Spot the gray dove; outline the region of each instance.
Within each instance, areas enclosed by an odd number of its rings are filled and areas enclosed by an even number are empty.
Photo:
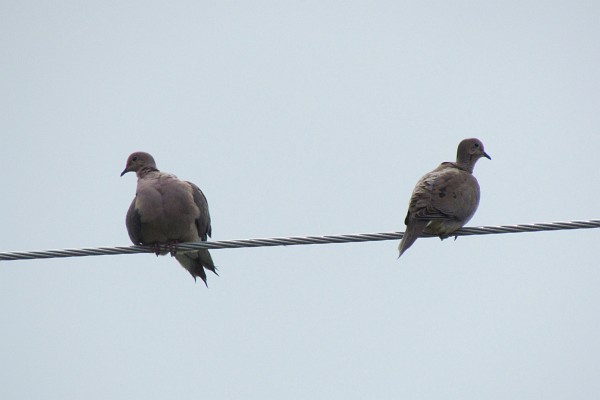
[[[456,162],[443,162],[437,168],[423,176],[418,182],[415,187],[410,200],[408,212],[405,219],[406,231],[399,245],[399,257],[409,248],[422,233],[437,235],[443,240],[462,227],[471,219],[478,207],[480,196],[480,189],[476,178],[472,175],[475,164],[482,157],[491,158],[484,150],[482,142],[475,138],[462,140],[458,146]]]
[[[182,242],[191,242],[206,241],[211,234],[211,224],[207,200],[201,190],[193,183],[180,180],[174,175],[158,171],[154,158],[150,154],[143,152],[135,152],[130,155],[121,176],[129,172],[135,172],[138,178],[136,194],[126,215],[126,224],[128,233],[132,242],[137,245],[152,245],[157,255],[166,253],[160,249],[161,244],[165,244],[167,249],[194,278],[200,277],[207,286],[207,279],[204,268],[218,274],[208,249],[189,251],[176,251],[176,244]]]

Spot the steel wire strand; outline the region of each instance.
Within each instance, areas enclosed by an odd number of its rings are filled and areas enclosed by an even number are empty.
[[[201,249],[224,249],[318,244],[347,243],[393,240],[401,239],[404,232],[389,232],[387,233],[374,233],[310,236],[263,238],[215,241],[211,242],[182,243],[177,245],[177,251],[185,251]],[[90,256],[150,253],[155,250],[150,246],[134,246],[124,247],[109,247],[32,251],[6,252],[0,253],[0,261],[24,260]],[[600,228],[600,220],[582,220],[574,221],[491,226],[471,227],[464,227],[455,232],[452,236],[464,236],[517,233]],[[434,237],[436,236],[424,234],[423,237]]]

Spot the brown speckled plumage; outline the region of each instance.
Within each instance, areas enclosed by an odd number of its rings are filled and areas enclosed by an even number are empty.
[[[399,257],[410,247],[423,232],[436,235],[443,239],[449,237],[455,231],[462,227],[471,219],[478,207],[480,196],[480,190],[477,180],[472,174],[476,161],[482,157],[491,158],[484,150],[483,144],[477,138],[462,140],[458,147],[456,162],[444,162],[435,169],[422,177],[418,182],[415,187],[410,200],[408,212],[405,219],[406,231],[399,245]]]

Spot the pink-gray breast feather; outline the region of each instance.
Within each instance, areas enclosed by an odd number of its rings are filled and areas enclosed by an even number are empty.
[[[127,166],[121,175],[134,170],[138,177],[136,195],[129,208],[126,217],[126,225],[129,236],[134,244],[143,245],[171,244],[183,242],[206,241],[212,232],[208,203],[204,195],[197,185],[190,182],[179,180],[176,176],[158,171],[152,157],[146,153],[139,152],[130,155]],[[190,273],[194,278],[199,277],[206,283],[206,276],[204,268],[216,273],[216,268],[207,249],[190,251],[177,251],[175,257]]]

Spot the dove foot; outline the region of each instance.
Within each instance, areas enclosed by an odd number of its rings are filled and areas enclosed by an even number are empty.
[[[160,246],[161,248],[161,244],[160,242],[156,242],[152,244],[152,249],[156,256],[159,256],[161,251]]]
[[[171,256],[175,256],[177,252],[177,244],[180,243],[176,240],[172,240],[167,242],[167,248]]]

